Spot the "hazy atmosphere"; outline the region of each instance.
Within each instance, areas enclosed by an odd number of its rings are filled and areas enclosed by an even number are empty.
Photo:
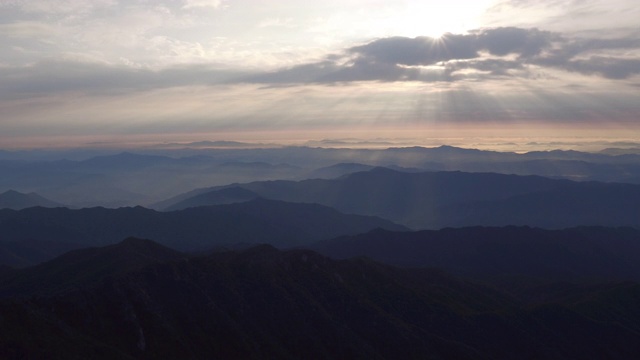
[[[533,1],[426,1],[330,0],[318,2],[251,0],[93,1],[1,0],[0,11],[0,148],[146,145],[156,143],[208,140],[234,140],[266,143],[317,144],[309,141],[349,138],[351,142],[369,141],[405,145],[435,145],[443,143],[468,147],[525,150],[535,147],[562,148],[603,148],[617,144],[632,145],[639,141],[640,87],[640,8],[635,0]]]
[[[488,359],[635,360],[640,352],[640,4],[639,0],[323,0],[0,0],[0,359],[385,359]]]

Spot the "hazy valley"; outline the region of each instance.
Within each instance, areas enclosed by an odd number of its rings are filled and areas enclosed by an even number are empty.
[[[194,189],[267,180],[279,180],[330,179],[376,167],[384,167],[403,172],[432,172],[445,171],[480,172],[521,175],[537,175],[551,178],[584,181],[618,182],[640,184],[640,155],[633,153],[608,152],[590,153],[571,151],[557,151],[531,152],[522,154],[457,148],[444,146],[433,148],[414,147],[372,150],[299,147],[282,147],[259,149],[216,148],[138,149],[133,152],[104,151],[96,157],[94,151],[81,150],[60,152],[13,151],[0,153],[0,192],[12,190],[24,193],[34,192],[52,201],[74,207],[89,207],[96,206],[113,207],[142,205],[148,206]]]

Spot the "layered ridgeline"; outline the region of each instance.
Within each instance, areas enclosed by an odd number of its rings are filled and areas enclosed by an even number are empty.
[[[256,148],[219,148],[219,142],[208,145],[191,144],[155,149],[137,149],[135,153],[111,154],[106,150],[33,151],[0,153],[0,192],[10,189],[25,192],[34,191],[48,198],[76,207],[106,206],[111,207],[147,205],[195,188],[226,185],[231,183],[281,179],[331,178],[377,166],[382,166],[411,171],[445,171],[490,172],[508,174],[533,175],[580,180],[614,181],[640,184],[640,154],[626,154],[620,149],[597,154],[572,151],[557,151],[531,152],[523,154],[455,148],[448,146],[433,148],[413,147],[372,150],[364,149],[335,149],[300,147]],[[250,144],[237,144],[244,147]]]
[[[8,190],[0,194],[0,209],[9,209],[20,210],[26,208],[39,206],[52,208],[55,207],[62,207],[64,205],[48,199],[35,193],[23,193],[12,190]]]
[[[344,214],[322,205],[289,203],[258,198],[244,203],[194,208],[171,212],[159,212],[141,207],[112,209],[100,208],[77,209],[57,208],[51,209],[38,207],[21,210],[0,210],[0,259],[4,265],[22,266],[41,261],[49,255],[58,255],[63,251],[80,247],[111,244],[130,236],[152,238],[165,245],[184,251],[206,250],[226,245],[266,243],[281,247],[299,246],[343,235],[363,233],[376,228],[404,231],[404,227],[376,217]]]
[[[203,257],[190,257],[146,240],[130,239],[108,247],[78,250],[37,267],[0,273],[0,354],[2,358],[200,359],[204,358],[355,359],[501,359],[526,358],[583,359],[629,359],[640,353],[640,316],[632,305],[640,302],[640,287],[629,283],[612,283],[565,287],[564,295],[533,300],[465,281],[435,270],[400,269],[361,259],[338,261],[304,250],[282,252],[266,246],[235,252],[222,252]]]
[[[283,164],[272,164],[263,162],[226,160],[213,156],[187,156],[178,158],[126,152],[114,155],[98,156],[76,161],[66,160],[44,161],[0,160],[0,189],[35,189],[38,193],[74,207],[93,207],[97,206],[116,207],[142,205],[167,197],[178,191],[187,191],[194,188],[211,185],[221,185],[239,181],[247,181],[295,178],[303,172],[299,167]]]
[[[353,173],[336,179],[318,179],[298,181],[271,181],[240,184],[196,190],[155,205],[170,210],[217,203],[222,199],[227,202],[231,198],[224,193],[234,193],[293,202],[316,203],[332,207],[346,213],[377,216],[417,229],[486,225],[490,226],[525,225],[553,228],[560,228],[585,225],[620,226],[640,226],[640,185],[614,183],[586,182],[552,179],[536,176],[523,176],[488,173],[441,172],[402,172],[384,168],[377,168],[370,171]]]

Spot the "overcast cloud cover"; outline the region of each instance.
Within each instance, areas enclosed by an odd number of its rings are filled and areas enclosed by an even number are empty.
[[[589,128],[601,135],[634,140],[640,135],[640,7],[635,0],[583,1],[384,1],[328,0],[316,3],[287,0],[182,0],[162,1],[74,0],[52,1],[0,0],[0,147],[54,145],[59,141],[106,141],[123,138],[171,141],[196,137],[217,140],[279,133],[303,138],[343,132],[353,136],[371,137],[404,132],[416,137],[438,136],[438,132],[482,128],[520,137],[535,131],[571,136]]]

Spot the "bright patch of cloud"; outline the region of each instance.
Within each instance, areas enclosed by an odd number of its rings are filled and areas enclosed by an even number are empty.
[[[505,127],[517,122],[619,124],[628,125],[640,117],[640,32],[637,26],[640,10],[634,0],[537,1],[533,0],[474,1],[380,0],[326,0],[322,2],[242,0],[60,0],[0,0],[0,136],[32,133],[49,134],[134,133],[238,130],[370,126],[425,126],[466,121]]]
[[[482,23],[486,26],[507,26],[530,27],[534,26],[556,31],[577,33],[586,31],[588,32],[597,31],[601,37],[613,29],[637,29],[638,19],[640,15],[640,8],[634,0],[577,0],[555,1],[523,0],[500,0],[487,10],[481,18]]]
[[[27,13],[35,13],[59,15],[72,14],[75,16],[89,14],[97,9],[116,5],[119,1],[115,0],[60,0],[56,1],[44,0],[5,0],[0,3],[0,7],[16,7]]]
[[[6,36],[12,38],[36,38],[51,37],[55,36],[59,33],[60,29],[47,23],[32,21],[26,21],[22,22],[18,22],[7,24],[0,24],[0,36]]]
[[[640,42],[637,38],[591,39],[568,37],[560,33],[539,30],[510,27],[474,29],[467,34],[444,34],[441,38],[421,37],[410,38],[397,36],[374,40],[364,44],[347,48],[344,53],[330,56],[319,62],[305,64],[257,75],[247,80],[251,82],[278,83],[327,83],[361,81],[417,81],[422,82],[474,80],[491,80],[518,77],[530,80],[541,77],[540,73],[553,69],[612,79],[630,79],[640,74]],[[622,55],[610,55],[616,51]]]
[[[221,6],[223,2],[222,0],[186,0],[184,5],[183,7],[184,9],[203,8],[217,8]]]

